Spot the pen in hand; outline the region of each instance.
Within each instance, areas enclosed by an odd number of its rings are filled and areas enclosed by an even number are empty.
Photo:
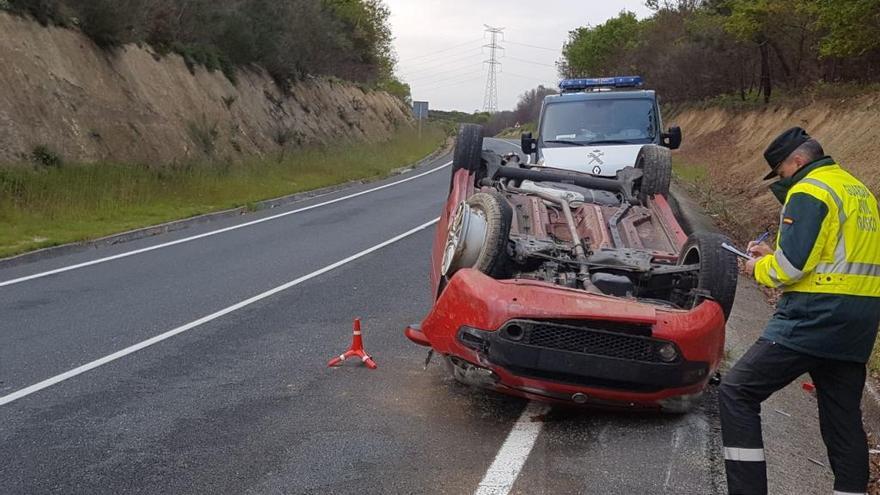
[[[770,231],[766,231],[757,238],[754,242],[757,244],[759,244],[767,240],[770,235]]]
[[[750,242],[747,250],[748,254],[754,257],[759,257],[769,253],[765,253],[766,248],[761,248],[762,243],[770,236],[770,232],[767,231],[762,234],[754,241]]]

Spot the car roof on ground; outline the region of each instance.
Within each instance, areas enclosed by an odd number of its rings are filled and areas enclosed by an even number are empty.
[[[586,101],[590,100],[633,99],[646,99],[655,100],[655,90],[617,90],[615,91],[575,92],[558,94],[559,95],[550,95],[545,98],[545,102]]]

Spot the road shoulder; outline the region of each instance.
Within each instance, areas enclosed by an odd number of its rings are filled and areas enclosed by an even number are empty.
[[[92,249],[124,243],[186,229],[220,220],[238,217],[280,207],[345,190],[354,186],[377,182],[426,168],[439,158],[451,152],[452,142],[448,140],[443,146],[421,160],[414,164],[393,170],[388,175],[367,179],[357,180],[313,190],[261,201],[251,205],[205,214],[111,235],[96,239],[45,248],[6,258],[0,259],[0,269],[10,268],[64,255],[82,252]]]

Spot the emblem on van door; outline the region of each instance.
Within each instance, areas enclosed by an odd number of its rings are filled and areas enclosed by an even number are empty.
[[[600,175],[602,170],[600,166],[596,166],[592,169],[592,173],[595,175]]]
[[[592,151],[588,153],[588,157],[590,160],[588,164],[596,163],[599,165],[603,165],[604,163],[602,159],[604,156],[604,152],[598,149]]]

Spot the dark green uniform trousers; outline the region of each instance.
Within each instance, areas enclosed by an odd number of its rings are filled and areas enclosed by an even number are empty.
[[[805,373],[809,373],[816,387],[821,431],[835,479],[835,494],[866,494],[869,475],[867,439],[863,428],[860,405],[866,377],[866,366],[860,363],[819,358],[787,348],[761,337],[725,376],[719,388],[720,411],[725,462],[729,493],[740,495],[759,495],[767,493],[767,478],[760,417],[761,403],[775,392],[783,388]]]

